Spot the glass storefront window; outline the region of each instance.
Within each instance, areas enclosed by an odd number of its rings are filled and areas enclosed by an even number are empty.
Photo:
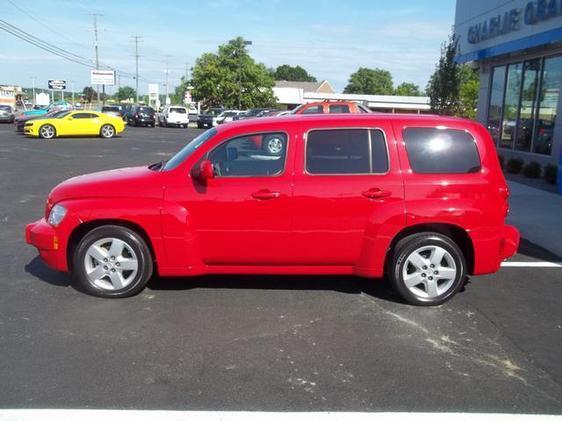
[[[516,128],[520,95],[520,90],[522,78],[522,63],[516,63],[514,64],[509,64],[508,69],[505,97],[503,111],[503,118],[501,132],[500,146],[506,148],[513,148],[514,139]]]
[[[530,152],[536,115],[537,95],[541,65],[541,59],[536,59],[525,61],[523,67],[523,77],[521,95],[521,100],[518,123],[516,133],[517,139],[515,145],[515,150]]]
[[[502,113],[505,82],[506,66],[498,66],[493,69],[492,80],[490,94],[490,100],[488,110],[488,116],[487,127],[495,143],[498,144],[500,136],[501,119]]]
[[[535,129],[535,136],[533,144],[533,152],[541,154],[551,154],[553,139],[553,135],[561,84],[562,84],[562,56],[545,58],[542,83],[540,88],[538,117]]]

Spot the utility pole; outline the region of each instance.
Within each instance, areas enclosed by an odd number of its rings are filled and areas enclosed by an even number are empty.
[[[239,58],[238,79],[239,88],[238,105],[238,110],[242,109],[241,108],[242,87],[242,63],[240,59],[240,57],[237,58]],[[248,46],[252,45],[252,41],[246,40],[244,40],[243,45],[244,50],[246,46]]]
[[[92,13],[94,26],[94,40],[95,58],[95,62],[96,70],[99,70],[99,57],[98,38],[97,17],[102,15],[96,13]],[[99,87],[98,85],[97,94],[97,100],[99,106],[100,100],[100,96]]]
[[[187,85],[189,78],[189,64],[187,61],[185,64],[185,79]]]
[[[139,59],[138,46],[139,39],[142,39],[142,37],[137,35],[130,37],[134,39],[135,45],[135,71],[136,69],[135,78],[136,100],[137,105],[139,101],[139,72],[138,63]]]
[[[74,81],[70,81],[71,85],[72,102],[74,108],[75,100],[74,83]]]
[[[32,102],[33,108],[36,104],[35,93],[35,87],[36,77],[32,77]]]
[[[165,78],[166,94],[165,101],[166,105],[168,105],[169,97],[169,93],[168,78],[169,72],[168,67],[169,57],[167,54],[165,57],[166,68],[165,73]]]

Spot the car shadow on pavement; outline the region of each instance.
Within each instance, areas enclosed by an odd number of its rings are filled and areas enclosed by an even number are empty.
[[[47,283],[52,285],[57,286],[67,287],[71,285],[71,279],[69,274],[64,273],[53,270],[44,264],[40,257],[41,256],[35,256],[29,263],[25,265],[25,271],[31,275]]]
[[[269,290],[313,290],[333,291],[348,294],[365,294],[378,299],[403,304],[404,302],[391,288],[386,279],[371,279],[349,276],[330,276],[274,275],[204,275],[191,278],[187,277],[163,278],[155,277],[148,283],[147,288],[154,290],[186,290],[200,288],[213,289],[246,289]]]
[[[155,276],[147,283],[147,288],[154,291],[187,290],[200,288],[211,289],[232,289],[283,290],[333,291],[348,294],[364,294],[374,298],[390,302],[402,304],[407,304],[391,287],[387,279],[372,279],[350,276],[326,275],[322,276],[318,275],[311,276],[297,275],[205,275],[193,277],[179,277],[163,278]],[[44,264],[40,257],[36,256],[25,267],[25,271],[36,278],[53,286],[66,287],[73,287],[71,278],[69,274],[56,271],[51,269]],[[471,282],[468,277],[458,293],[463,293],[466,287]]]
[[[557,255],[546,249],[538,245],[527,240],[522,238],[520,242],[520,245],[517,253],[525,256],[545,261],[558,262],[562,262],[562,257]]]

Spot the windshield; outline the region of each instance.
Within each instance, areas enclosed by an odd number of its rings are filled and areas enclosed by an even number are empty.
[[[62,118],[70,114],[72,112],[70,111],[62,111],[64,112],[55,113],[57,114],[53,115],[53,118]]]
[[[203,113],[204,114],[215,116],[217,116],[223,112],[224,111],[222,109],[214,108],[208,110]]]
[[[11,112],[9,111],[11,111],[11,107],[7,105],[0,105],[0,110],[7,111]]]
[[[116,106],[105,106],[103,107],[102,108],[102,112],[109,111],[114,111],[118,112],[120,111],[120,107]]]
[[[170,111],[172,113],[186,114],[186,109],[184,108],[171,108]]]
[[[189,143],[168,161],[165,165],[163,169],[166,170],[170,170],[174,169],[182,163],[186,159],[197,149],[216,134],[218,130],[211,128],[200,135],[194,139]]]
[[[154,110],[150,107],[139,107],[138,110],[138,112],[147,113],[154,113]]]

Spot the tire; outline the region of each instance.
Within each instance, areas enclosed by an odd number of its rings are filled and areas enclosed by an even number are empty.
[[[105,124],[101,126],[100,131],[100,136],[107,139],[114,137],[116,133],[114,126],[110,124]]]
[[[142,238],[134,231],[125,227],[114,225],[107,225],[93,229],[83,237],[75,250],[73,258],[73,274],[76,288],[90,295],[107,298],[119,298],[132,296],[140,292],[146,285],[153,273],[153,262],[149,248]],[[114,253],[111,246],[115,246]]]
[[[56,131],[55,127],[50,124],[45,124],[39,128],[39,136],[44,139],[53,139],[56,135]]]
[[[446,236],[438,233],[427,232],[412,235],[400,240],[395,246],[387,272],[390,281],[393,287],[400,296],[410,304],[421,306],[432,306],[439,305],[447,301],[458,292],[464,283],[466,272],[466,265],[465,256],[456,243]]]
[[[272,135],[265,138],[263,142],[263,148],[268,155],[278,156],[282,154],[284,150],[284,145],[283,141],[278,135]]]

